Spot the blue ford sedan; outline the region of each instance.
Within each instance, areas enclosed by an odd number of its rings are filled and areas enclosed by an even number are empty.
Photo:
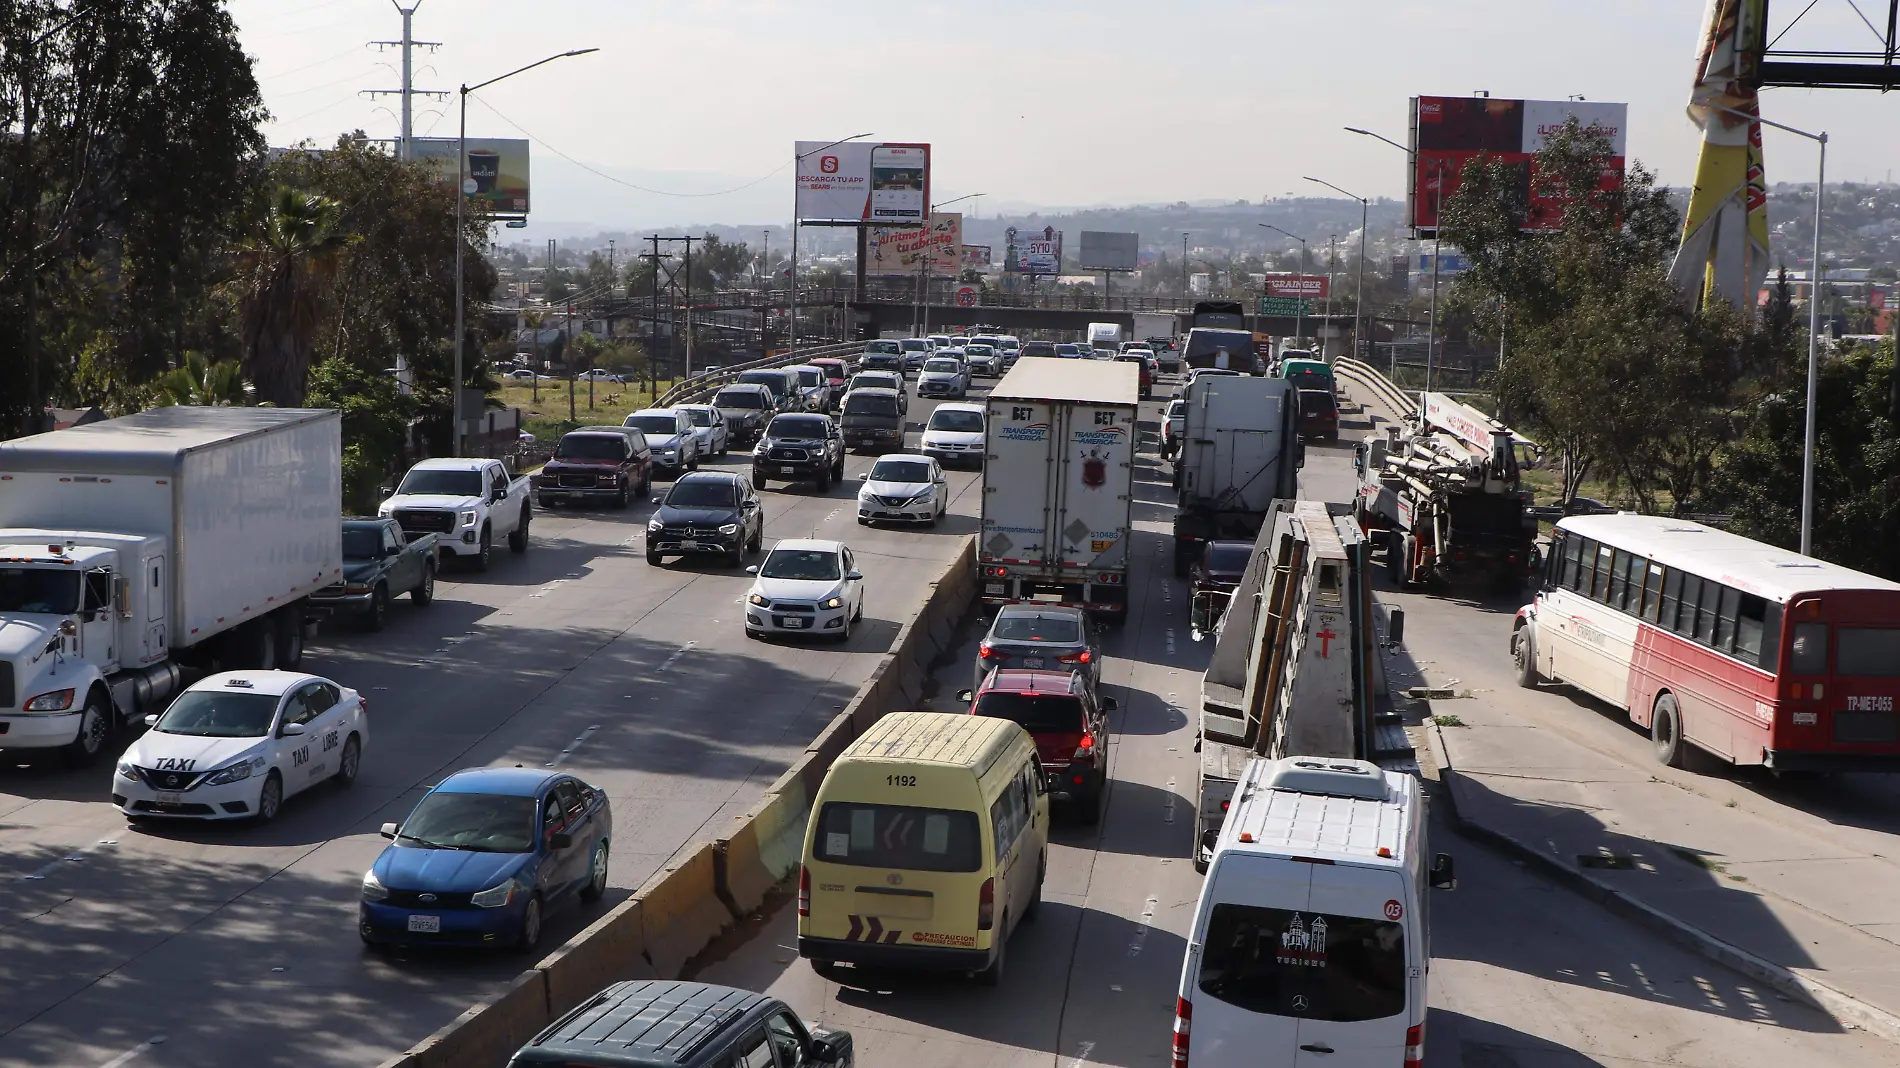
[[[600,899],[607,886],[611,815],[605,793],[568,774],[511,767],[467,769],[452,774],[427,794],[402,824],[384,824],[380,833],[391,841],[363,878],[359,919],[360,936],[369,945],[498,945],[530,950],[539,942],[546,917],[570,903]]]

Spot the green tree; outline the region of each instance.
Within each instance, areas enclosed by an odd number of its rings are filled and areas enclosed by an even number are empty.
[[[156,402],[161,405],[240,406],[246,403],[246,389],[237,365],[228,361],[212,363],[201,353],[192,350],[186,354],[184,366],[171,370],[156,381]]]
[[[275,190],[251,235],[236,248],[243,295],[243,329],[246,366],[261,401],[284,407],[302,407],[316,337],[329,308],[331,287],[350,236],[338,226],[340,211],[335,200],[282,185]]]
[[[697,292],[714,292],[749,284],[753,269],[753,258],[745,243],[723,241],[715,235],[707,232],[700,247],[692,255],[693,289]]]
[[[345,359],[331,356],[310,369],[307,402],[312,406],[340,410],[343,441],[343,507],[351,514],[373,515],[377,506],[379,485],[397,468],[405,456],[409,425],[419,410],[414,398],[402,394],[397,383],[387,376],[366,371]]]

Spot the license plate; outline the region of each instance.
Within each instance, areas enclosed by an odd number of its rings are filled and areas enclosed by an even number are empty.
[[[157,795],[157,802],[161,804],[174,805],[183,803],[183,799],[181,793],[165,792],[159,792]]]
[[[1026,657],[1023,662],[1025,667],[1031,669],[1042,669],[1045,663],[1044,658],[1038,657]]]
[[[796,468],[792,466],[782,466],[780,469],[782,474],[792,474],[796,473]]]
[[[407,919],[407,931],[417,933],[441,933],[441,917],[434,915],[410,915]]]
[[[691,540],[685,540],[680,543],[680,547],[685,550],[697,550],[701,547],[697,541]]]
[[[1004,583],[985,583],[985,590],[986,595],[1000,596],[1005,595],[1006,589]]]
[[[803,618],[797,617],[779,617],[778,621],[780,626],[786,629],[801,629],[805,627],[806,622]]]

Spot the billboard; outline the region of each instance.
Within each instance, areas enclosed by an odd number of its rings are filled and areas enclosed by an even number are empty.
[[[483,203],[490,214],[526,214],[529,210],[529,140],[518,139],[468,138],[466,142],[467,152],[464,177],[474,183],[473,199]],[[440,182],[453,186],[457,176],[457,138],[416,139],[413,145],[414,159],[434,172]]]
[[[962,268],[967,270],[986,271],[991,267],[991,247],[987,245],[966,245],[962,245]]]
[[[1060,274],[1063,233],[1051,227],[1033,228],[1010,226],[1005,232],[1004,272],[1037,276],[1054,276]]]
[[[929,225],[924,227],[871,227],[867,236],[866,253],[866,274],[880,276],[917,276],[921,270],[920,263],[928,256],[928,270],[932,276],[953,276],[962,268],[961,213],[939,213],[931,215]]]
[[[1330,295],[1330,277],[1323,275],[1314,276],[1310,275],[1267,273],[1264,280],[1264,294],[1269,297],[1300,299],[1327,299]]]
[[[1133,271],[1137,265],[1139,235],[1135,233],[1083,231],[1080,236],[1079,264],[1082,268],[1092,270]]]
[[[1546,138],[1574,116],[1584,128],[1598,130],[1609,137],[1613,156],[1600,180],[1604,189],[1620,187],[1624,173],[1627,135],[1627,105],[1618,103],[1518,100],[1483,97],[1417,97],[1412,100],[1411,148],[1413,172],[1408,183],[1408,220],[1417,232],[1436,233],[1440,206],[1457,192],[1465,165],[1483,155],[1513,168],[1529,208],[1523,227],[1527,230],[1553,230],[1561,224],[1562,204],[1555,196],[1531,196],[1535,155],[1545,146]]]
[[[888,225],[923,225],[929,217],[929,145],[917,144],[854,142],[835,144],[801,141],[796,143],[795,211],[800,221],[823,223],[878,223]]]

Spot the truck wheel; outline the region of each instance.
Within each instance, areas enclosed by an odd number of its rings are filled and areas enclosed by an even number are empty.
[[[630,488],[627,484],[623,483],[619,489],[614,505],[615,509],[624,511],[628,508],[630,501]]]
[[[88,693],[75,739],[62,750],[63,761],[70,767],[81,768],[91,765],[101,753],[110,734],[111,724],[111,712],[109,704],[97,688]]]
[[[373,632],[381,631],[386,624],[389,596],[387,584],[379,582],[373,590],[370,605],[362,617],[363,630]]]
[[[820,468],[816,480],[816,487],[821,492],[827,491],[831,484],[832,472],[829,466]]]
[[[268,617],[254,621],[249,626],[249,633],[244,642],[248,647],[248,666],[255,669],[268,670],[275,668],[277,661],[277,637],[275,623]]]
[[[410,593],[412,603],[418,606],[425,606],[431,603],[433,599],[436,574],[436,568],[431,564],[424,564],[424,573],[420,582]]]
[[[831,468],[831,479],[835,482],[843,482],[845,471],[845,463],[843,455],[841,453]]]
[[[1512,649],[1519,685],[1526,688],[1535,688],[1541,680],[1537,670],[1534,641],[1531,628],[1528,624],[1517,629],[1513,636]]]
[[[751,476],[753,489],[760,490],[766,488],[767,480],[764,474],[755,467]]]
[[[1415,562],[1417,557],[1418,543],[1415,536],[1408,534],[1398,538],[1400,576],[1398,580],[1401,588],[1410,588],[1415,585]]]
[[[278,669],[294,671],[300,668],[304,653],[304,629],[301,609],[295,606],[279,610],[276,620],[277,635],[277,665]]]
[[[479,572],[487,572],[490,563],[491,543],[490,528],[485,524],[481,529],[478,544],[478,551],[471,559],[471,563],[474,569]]]
[[[529,545],[529,531],[531,516],[528,507],[524,504],[517,529],[510,533],[508,540],[510,551],[516,554],[521,554],[527,552]]]

